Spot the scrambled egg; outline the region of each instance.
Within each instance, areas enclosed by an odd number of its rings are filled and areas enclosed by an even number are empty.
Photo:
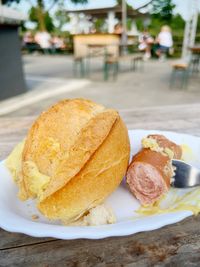
[[[24,162],[24,172],[26,175],[24,178],[22,175],[22,154],[25,142],[25,140],[21,142],[13,149],[13,150],[6,160],[6,165],[7,167],[11,172],[13,179],[17,184],[19,188],[19,190],[18,197],[22,200],[26,200],[28,197],[30,193],[32,197],[36,197],[40,198],[45,188],[50,180],[50,177],[40,173],[35,163],[31,161],[28,161]],[[25,187],[27,186],[28,188]]]
[[[142,144],[143,148],[148,148],[153,151],[158,152],[159,152],[164,155],[167,155],[171,160],[174,156],[174,152],[170,149],[168,148],[164,148],[160,147],[156,140],[150,137],[146,137],[142,139]]]
[[[38,197],[40,200],[41,196],[42,198],[43,190],[45,190],[50,180],[50,177],[41,173],[38,169],[36,164],[34,162],[30,161],[26,161],[25,163],[24,161],[24,169],[26,184],[28,185],[28,189],[33,197]]]
[[[160,147],[159,146],[156,140],[152,138],[148,137],[146,137],[142,139],[142,144],[143,148],[148,148],[153,151],[160,152],[161,152],[164,150]]]
[[[23,181],[22,170],[22,154],[24,146],[25,140],[24,140],[18,144],[13,150],[6,160],[6,166],[10,171],[12,175],[14,182],[17,183],[17,184],[19,188],[18,196],[21,200],[25,200],[28,198],[26,189]]]

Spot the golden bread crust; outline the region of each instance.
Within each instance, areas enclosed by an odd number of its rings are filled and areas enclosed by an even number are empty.
[[[104,199],[116,189],[124,177],[128,164],[130,151],[130,147],[128,135],[126,127],[121,119],[118,118],[107,137],[98,149],[88,161],[78,174],[71,179],[64,187],[53,194],[38,204],[38,207],[43,214],[49,218],[54,219],[60,219],[68,223],[78,218],[91,208],[103,202]]]
[[[64,165],[67,159],[69,165],[72,163],[71,170],[76,163],[76,161],[71,163],[69,156],[73,154],[71,150],[76,148],[75,144],[81,136],[81,132],[89,122],[94,117],[106,109],[102,106],[85,99],[75,99],[73,100],[65,100],[58,103],[45,112],[40,115],[31,128],[28,133],[25,144],[22,157],[22,171],[24,178],[24,180],[29,197],[34,197],[33,193],[30,190],[29,182],[26,178],[28,174],[25,167],[27,161],[33,161],[36,165],[39,171],[43,174],[51,177],[51,181],[50,184],[52,185],[55,176],[58,172],[58,167],[60,172],[62,172],[60,167],[61,161]],[[52,191],[56,191],[70,179],[65,177],[63,180],[63,184],[58,182],[57,187],[46,190],[48,196]],[[117,117],[117,111],[112,111],[113,117]],[[83,164],[85,163],[83,159]],[[75,171],[73,173],[75,176]]]

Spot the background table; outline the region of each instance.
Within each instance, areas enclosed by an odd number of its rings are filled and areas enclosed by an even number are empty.
[[[79,266],[81,267],[86,266],[111,266],[115,267],[122,266],[185,266],[200,266],[200,216],[193,216],[181,222],[153,231],[140,233],[125,237],[120,237],[108,238],[100,240],[86,240],[82,239],[76,240],[61,240],[50,238],[33,238],[22,234],[10,233],[0,229],[0,266],[68,266],[72,267]],[[120,112],[129,129],[139,129],[137,128],[168,130],[196,135],[200,136],[200,104],[192,105],[168,106],[161,107],[124,110]],[[0,158],[2,159],[6,157],[16,143],[24,137],[34,118],[35,117],[25,117],[11,118],[0,118]]]

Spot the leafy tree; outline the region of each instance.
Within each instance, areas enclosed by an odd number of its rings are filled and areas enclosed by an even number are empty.
[[[200,13],[198,16],[197,29],[197,33],[200,33]]]
[[[70,17],[69,16],[64,9],[64,0],[60,1],[58,4],[58,8],[54,15],[54,17],[56,20],[58,24],[56,28],[56,31],[61,32],[62,28],[64,24],[70,21]]]
[[[170,26],[171,27],[173,32],[178,34],[180,34],[178,35],[183,34],[185,26],[185,22],[181,15],[179,14],[175,14],[177,15],[174,15],[171,21]]]
[[[172,2],[172,0],[153,0],[152,3],[152,13],[153,17],[161,20],[167,23],[169,23],[171,20],[173,16],[173,11],[175,7],[175,6]]]
[[[54,26],[51,16],[50,16],[48,11],[44,12],[43,16],[44,16],[40,22],[39,24],[38,18],[38,14],[40,11],[39,12],[38,7],[31,7],[31,9],[29,11],[29,19],[34,22],[36,22],[37,26],[37,29],[42,30],[47,30],[48,32],[52,32],[54,30]]]
[[[54,5],[59,3],[61,1],[57,0],[54,0],[48,2],[44,0],[35,0],[36,4],[33,4],[32,2],[32,6],[29,13],[30,17],[30,19],[38,24],[37,28],[41,31],[49,30],[49,31],[53,30],[54,25],[53,24],[52,20],[49,14],[49,11]],[[19,0],[2,0],[2,3],[5,4],[9,5],[12,3],[18,3],[21,1]],[[71,2],[76,4],[81,3],[81,4],[86,3],[87,3],[87,0],[70,0]]]

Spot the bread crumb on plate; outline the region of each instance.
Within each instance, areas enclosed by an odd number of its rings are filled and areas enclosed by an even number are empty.
[[[75,222],[71,223],[70,226],[95,226],[108,224],[112,224],[116,222],[116,217],[112,209],[102,204],[103,205],[99,205],[89,210],[87,214],[79,219]]]
[[[39,218],[39,216],[35,214],[34,214],[31,216],[32,220],[38,220]]]

